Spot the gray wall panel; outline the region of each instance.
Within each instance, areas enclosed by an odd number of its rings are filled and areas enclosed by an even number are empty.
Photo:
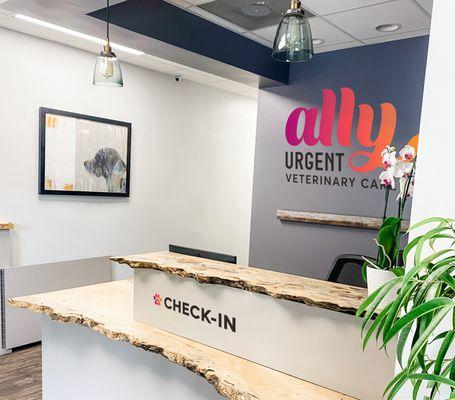
[[[360,185],[361,179],[376,180],[380,170],[364,173],[355,172],[349,168],[348,158],[353,152],[366,149],[357,142],[356,133],[359,103],[371,105],[375,114],[373,132],[373,140],[379,129],[381,103],[391,102],[397,110],[397,123],[393,144],[403,146],[410,138],[419,133],[421,105],[427,53],[428,37],[418,38],[316,55],[309,63],[293,65],[291,69],[291,84],[287,87],[271,88],[260,91],[258,110],[250,252],[250,265],[268,268],[299,275],[325,279],[334,258],[340,254],[351,253],[374,255],[375,247],[373,240],[376,232],[366,230],[281,222],[276,219],[276,210],[281,209],[377,217],[382,216],[383,192],[377,189],[363,189]],[[293,148],[286,140],[285,129],[289,114],[297,107],[318,108],[320,121],[323,89],[332,89],[337,97],[336,116],[332,139],[334,143],[330,148],[319,144],[312,147],[303,143]],[[310,175],[342,176],[356,179],[352,188],[286,182],[285,153],[290,152],[341,152],[345,154],[341,172],[320,172],[308,171]],[[344,147],[337,143],[337,122],[340,104],[340,88],[349,87],[356,93],[355,110],[350,146]],[[397,193],[392,193],[390,201],[391,207],[396,209],[395,200]]]

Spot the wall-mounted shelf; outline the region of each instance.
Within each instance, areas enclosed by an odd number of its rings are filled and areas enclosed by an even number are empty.
[[[14,228],[14,224],[9,222],[1,222],[0,220],[0,230],[10,230]]]
[[[307,223],[355,228],[378,230],[382,223],[382,219],[380,218],[346,215],[335,214],[319,213],[299,211],[281,210],[277,210],[277,217],[280,221],[287,222]],[[409,228],[409,221],[403,221],[401,231],[406,232]]]

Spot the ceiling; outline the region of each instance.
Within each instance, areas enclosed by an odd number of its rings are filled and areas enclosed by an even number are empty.
[[[314,47],[316,52],[323,52],[425,35],[429,33],[433,0],[302,0],[302,6],[315,16],[310,18],[310,22],[314,39],[320,39],[323,43]],[[240,3],[239,9],[246,6],[244,0],[165,0],[175,5],[243,35],[271,48],[278,23],[276,17],[271,25],[255,29],[248,29],[247,24],[233,23],[232,12],[224,3],[228,2],[232,4]],[[249,4],[264,3],[274,12],[278,8],[282,8],[283,0],[266,0],[262,1],[250,0]],[[385,33],[374,29],[381,24],[400,24],[401,28],[395,32]],[[256,19],[271,19],[270,15]]]
[[[325,43],[315,47],[316,53],[424,35],[429,34],[432,4],[432,0],[303,0],[303,6],[315,16],[310,18],[314,38],[322,39]],[[257,97],[258,75],[245,70],[163,42],[115,24],[111,28],[113,41],[141,51],[141,55],[115,50],[122,61],[168,74],[172,80],[174,75],[180,75],[183,80],[190,80],[252,97]],[[22,14],[101,38],[105,36],[105,22],[88,15],[105,7],[106,0],[0,0],[0,27],[14,30],[61,43],[95,53],[100,52],[100,45],[15,18],[16,13]],[[182,11],[184,15],[188,12],[266,46],[271,47],[276,28],[276,24],[255,29],[247,29],[239,25],[246,25],[240,20],[238,25],[208,11],[213,10],[227,18],[233,19],[227,14],[223,14],[223,7],[213,8],[213,1],[201,0],[167,0],[161,4],[170,3],[178,7],[172,9]],[[376,32],[375,27],[385,23],[399,23],[402,27],[398,32],[386,33]],[[118,6],[132,2],[139,4],[159,3],[159,0],[111,0],[111,5]],[[272,8],[282,8],[283,0],[266,0]],[[217,0],[226,3],[241,2],[244,8],[249,0]],[[276,23],[276,12],[272,20],[265,18],[260,24]],[[149,25],[154,23],[148,20]]]
[[[256,75],[202,56],[193,54],[150,38],[122,28],[118,26],[111,25],[111,36],[113,41],[140,51],[144,54],[137,55],[117,49],[114,50],[119,59],[124,62],[166,74],[173,80],[175,76],[180,76],[181,82],[190,81],[200,83],[223,90],[255,98],[258,94],[258,79]],[[106,33],[106,23],[87,15],[91,12],[102,9],[106,4],[106,0],[0,0],[0,28],[5,28],[56,42],[96,54],[100,53],[101,45],[16,18],[16,14],[22,14],[99,38],[104,38]],[[111,6],[125,1],[123,0],[111,0]]]

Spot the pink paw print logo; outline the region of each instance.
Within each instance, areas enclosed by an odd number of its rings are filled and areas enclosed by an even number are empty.
[[[161,294],[155,293],[153,297],[154,301],[154,304],[158,306],[160,306],[162,302],[162,299],[160,295]]]

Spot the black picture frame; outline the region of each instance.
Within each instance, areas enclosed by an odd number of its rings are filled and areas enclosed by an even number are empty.
[[[39,107],[39,182],[38,193],[41,195],[90,196],[119,197],[130,197],[130,192],[131,155],[131,138],[132,124],[127,122],[109,119],[71,112],[43,107]],[[125,192],[109,192],[62,190],[52,190],[46,189],[45,184],[46,136],[46,116],[49,114],[85,120],[112,125],[122,126],[127,128],[127,145],[126,168],[126,175]]]

